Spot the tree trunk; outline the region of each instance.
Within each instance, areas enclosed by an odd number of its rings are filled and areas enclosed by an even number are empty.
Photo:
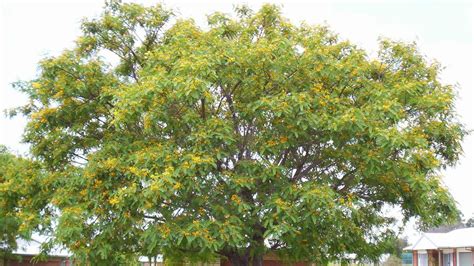
[[[248,247],[240,252],[238,250],[234,250],[226,254],[227,257],[233,266],[263,266],[263,255],[265,251],[264,237],[263,236],[265,232],[265,228],[257,222],[254,226],[255,230],[252,238],[253,242],[251,246]],[[252,201],[251,196],[248,196],[248,201]]]
[[[248,256],[235,253],[235,254],[230,255],[228,258],[230,261],[232,266],[249,266],[249,263]]]
[[[253,259],[252,264],[254,266],[263,266],[263,256],[261,255],[257,256],[256,255]]]

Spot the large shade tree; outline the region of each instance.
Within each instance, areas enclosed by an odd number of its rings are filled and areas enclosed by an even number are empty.
[[[421,225],[432,226],[458,216],[454,201],[440,180],[439,170],[456,162],[461,152],[460,144],[465,131],[456,118],[453,87],[440,83],[440,64],[427,62],[414,45],[381,39],[378,56],[371,58],[361,49],[347,41],[342,41],[325,27],[292,24],[281,15],[278,7],[265,5],[256,13],[245,7],[238,7],[234,16],[216,13],[208,17],[209,25],[204,30],[189,19],[176,19],[172,12],[160,6],[148,7],[111,1],[100,17],[82,22],[83,33],[74,48],[40,62],[38,79],[17,84],[30,98],[30,103],[16,110],[30,118],[24,136],[35,159],[44,164],[50,176],[49,206],[56,209],[49,218],[54,224],[53,242],[66,246],[79,258],[98,264],[129,258],[138,254],[148,256],[164,254],[166,258],[205,258],[225,257],[235,265],[261,265],[263,254],[272,251],[286,259],[326,262],[354,254],[361,258],[375,259],[385,249],[394,232],[390,229],[395,221],[385,210],[392,208],[399,209],[405,221],[415,216]]]

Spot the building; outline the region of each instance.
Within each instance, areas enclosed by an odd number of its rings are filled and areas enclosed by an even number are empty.
[[[38,266],[71,266],[73,265],[69,257],[65,256],[53,256],[55,255],[49,256],[45,261],[34,262],[33,259],[37,254],[15,254],[16,256],[12,258],[4,259],[0,262],[0,266],[27,266],[31,265]]]
[[[13,253],[11,257],[0,259],[0,266],[25,266],[29,265],[40,266],[72,266],[73,264],[69,252],[61,249],[53,249],[46,259],[38,262],[34,262],[33,258],[40,253],[40,249],[41,243],[36,240],[27,241],[20,239],[17,240],[18,248]]]
[[[263,259],[263,266],[310,266],[315,264],[302,262],[294,263],[286,263],[284,262],[274,254],[266,254]],[[217,259],[213,262],[203,263],[198,262],[188,263],[175,263],[176,265],[187,266],[231,266],[231,262],[223,258],[221,259]],[[149,261],[149,259],[145,257],[140,257],[139,261],[141,266],[158,266],[173,265],[173,263],[167,263],[163,262],[163,256],[158,256],[157,262],[154,263]]]
[[[213,262],[209,262],[205,263],[199,262],[185,263],[187,262],[176,263],[164,262],[161,255],[157,257],[156,262],[151,262],[149,258],[143,257],[138,258],[141,266],[164,266],[169,265],[192,266],[231,266],[231,262],[224,258],[217,259]],[[271,252],[265,255],[264,254],[262,265],[265,266],[314,266],[318,264],[309,262],[288,262],[284,261],[280,258],[274,253]],[[345,257],[350,261],[344,262],[336,261],[328,264],[327,266],[339,266],[343,265],[348,266],[372,266],[376,265],[372,262],[357,261],[355,254],[349,254]]]
[[[462,228],[443,233],[422,233],[419,239],[415,243],[414,245],[407,247],[403,250],[412,252],[412,266],[474,266],[474,228]]]
[[[262,261],[263,266],[283,266],[287,265],[296,266],[311,266],[315,264],[305,262],[301,262],[291,263],[289,264],[282,261],[276,254],[270,253],[266,254],[263,258],[263,263]],[[222,259],[220,263],[220,266],[232,266],[232,265],[229,260]]]

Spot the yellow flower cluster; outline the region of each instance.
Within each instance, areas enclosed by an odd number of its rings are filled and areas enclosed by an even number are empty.
[[[383,109],[386,111],[390,109],[391,105],[391,104],[392,103],[388,102],[383,105]]]
[[[266,142],[267,145],[271,147],[272,146],[278,145],[279,144],[283,144],[287,142],[288,141],[288,137],[284,136],[281,137],[277,140],[279,141],[275,140],[270,140]]]
[[[183,185],[179,182],[177,182],[173,187],[174,190],[179,190],[182,186]]]
[[[64,95],[64,91],[61,87],[55,95],[53,95],[53,98],[59,99],[60,98]]]
[[[320,93],[322,91],[323,87],[324,86],[320,83],[316,84],[312,89],[312,91],[315,93]]]
[[[403,191],[406,193],[410,192],[410,188],[408,184],[404,183],[401,185]]]
[[[241,204],[241,200],[240,197],[235,194],[234,193],[231,197],[231,200],[237,204]]]
[[[97,179],[93,181],[95,182],[94,183],[93,187],[96,189],[100,187],[102,183],[102,180]]]
[[[109,199],[109,203],[112,205],[117,205],[120,201],[121,200],[117,197],[113,197]]]
[[[34,82],[31,84],[33,88],[38,89],[41,87],[41,83],[37,82]]]
[[[1,183],[0,184],[0,192],[5,192],[10,190],[10,187],[13,183],[14,182],[10,179],[8,179],[8,180]]]
[[[133,167],[129,167],[129,169],[128,169],[130,173],[138,177],[145,177],[147,176],[149,171],[146,169],[138,169],[137,167],[131,166]]]
[[[81,208],[77,206],[72,206],[74,207],[68,207],[63,210],[65,214],[66,213],[73,214],[77,215],[81,213],[82,211],[82,209]]]
[[[172,176],[173,170],[174,172],[174,167],[170,166],[168,166],[163,173],[163,176],[167,177]]]
[[[213,161],[214,160],[210,157],[204,157],[197,155],[191,155],[191,161],[195,164],[208,163],[212,163]]]
[[[160,184],[156,183],[158,182],[153,182],[150,187],[150,190],[155,192],[159,191],[161,187]]]
[[[31,117],[33,119],[38,119],[43,123],[47,121],[46,117],[51,114],[55,113],[57,109],[55,108],[44,108],[37,112],[32,114]]]
[[[103,163],[104,167],[106,167],[108,169],[112,169],[116,168],[118,164],[118,160],[115,158],[110,158],[106,160]]]
[[[286,205],[286,204],[281,198],[277,198],[275,201],[275,204],[280,207],[285,207]]]
[[[160,229],[161,229],[162,234],[166,237],[168,237],[171,232],[171,229],[165,224],[163,224]]]

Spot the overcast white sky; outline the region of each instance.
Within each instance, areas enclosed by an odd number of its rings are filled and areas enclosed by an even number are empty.
[[[283,5],[283,13],[295,23],[305,21],[311,24],[327,24],[344,39],[348,39],[367,50],[371,55],[375,54],[377,47],[377,38],[381,36],[404,41],[416,41],[422,51],[428,58],[438,60],[445,68],[442,78],[445,83],[457,84],[459,88],[459,97],[457,101],[457,109],[463,123],[470,129],[474,129],[473,56],[473,9],[470,1],[314,1],[250,1],[228,0],[202,1],[159,1],[167,6],[178,10],[181,17],[193,17],[199,25],[205,25],[206,15],[216,11],[231,12],[234,4],[247,4],[256,10],[264,3],[275,3]],[[13,90],[10,84],[15,81],[33,79],[37,73],[36,64],[43,56],[59,54],[63,49],[72,47],[73,42],[80,33],[79,27],[81,18],[95,16],[101,13],[104,1],[96,0],[75,1],[71,0],[0,0],[0,110],[25,104],[26,97]],[[464,142],[465,155],[457,166],[444,172],[444,180],[465,216],[474,216],[474,136],[468,136]],[[0,114],[0,143],[20,153],[26,153],[28,149],[26,145],[20,143],[25,120],[20,118],[8,119]],[[158,2],[149,0],[136,2],[151,4]],[[407,234],[413,234],[413,230],[408,230]]]

